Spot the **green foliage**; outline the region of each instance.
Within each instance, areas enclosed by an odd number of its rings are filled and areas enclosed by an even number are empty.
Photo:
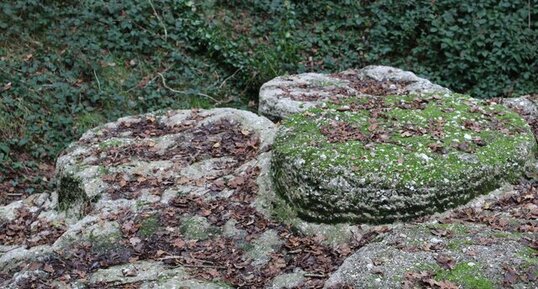
[[[29,167],[27,159],[52,160],[66,145],[91,127],[120,116],[167,108],[209,107],[222,104],[245,108],[249,100],[255,100],[260,84],[278,75],[309,71],[323,71],[330,72],[377,63],[392,65],[411,70],[460,92],[467,92],[478,97],[506,96],[536,92],[538,84],[533,77],[538,70],[537,55],[538,7],[529,1],[483,0],[466,3],[454,0],[376,1],[329,0],[306,1],[274,0],[141,0],[123,1],[16,0],[0,2],[0,162],[0,173],[18,167]],[[21,160],[20,154],[31,155]]]
[[[538,25],[536,21],[538,14],[538,6],[531,5],[531,1],[488,1],[488,0],[464,2],[454,0],[428,1],[378,1],[371,7],[372,23],[369,29],[369,40],[371,44],[368,55],[368,61],[379,63],[386,63],[412,70],[425,75],[437,82],[459,92],[466,91],[477,97],[486,98],[502,95],[509,96],[537,92],[537,82],[533,76],[538,70]]]
[[[138,113],[165,108],[209,107],[211,103],[240,94],[223,80],[233,72],[222,66],[204,51],[205,47],[199,41],[203,34],[203,14],[198,12],[192,1],[173,0],[159,1],[9,1],[0,4],[0,27],[6,28],[0,37],[0,133],[0,157],[7,164],[15,153],[27,152],[37,159],[53,159],[66,144],[80,136],[87,129],[111,119],[128,114]]]

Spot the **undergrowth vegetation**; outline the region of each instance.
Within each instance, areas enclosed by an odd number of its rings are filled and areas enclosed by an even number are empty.
[[[259,86],[277,75],[310,71],[332,72],[372,64],[385,64],[411,70],[451,89],[483,98],[520,95],[537,91],[538,7],[528,0],[510,1],[483,0],[465,3],[456,0],[376,1],[329,0],[306,1],[272,0],[135,0],[129,1],[17,0],[0,2],[0,183],[11,190],[22,189],[29,193],[43,180],[38,171],[39,164],[52,161],[67,144],[77,138],[87,129],[120,116],[160,109],[223,106],[254,108]]]

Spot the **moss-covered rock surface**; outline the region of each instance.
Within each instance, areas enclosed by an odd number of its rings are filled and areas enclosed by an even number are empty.
[[[533,159],[536,148],[536,141],[527,123],[520,116],[493,102],[485,103],[461,95],[441,96],[433,95],[427,96],[406,95],[354,98],[333,101],[302,113],[293,115],[286,119],[278,132],[273,149],[272,170],[276,191],[291,203],[300,216],[322,222],[347,221],[380,223],[407,219],[444,210],[466,202],[478,194],[488,192],[506,182],[513,181],[521,175],[527,162]]]
[[[346,260],[325,284],[326,288],[345,285],[349,288],[444,288],[457,289],[532,288],[536,271],[536,257],[527,258],[526,256],[535,256],[536,250],[530,249],[520,242],[517,234],[508,234],[503,237],[498,236],[498,232],[483,225],[457,223],[447,224],[424,223],[397,227],[379,239],[358,250]],[[511,279],[509,272],[519,272]]]

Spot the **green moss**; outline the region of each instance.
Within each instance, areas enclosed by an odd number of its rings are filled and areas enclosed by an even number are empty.
[[[538,250],[529,247],[525,247],[525,248],[518,252],[517,253],[518,256],[522,258],[525,262],[524,267],[538,266]]]
[[[492,235],[493,237],[498,238],[504,238],[502,239],[511,238],[519,238],[517,237],[521,234],[520,233],[512,232],[508,232],[501,231],[497,232],[493,232]]]
[[[158,229],[160,225],[159,220],[157,216],[153,215],[143,220],[140,225],[138,232],[139,235],[144,238],[148,238],[152,236]]]
[[[441,281],[449,281],[460,286],[464,289],[492,289],[496,288],[493,282],[485,277],[482,273],[482,265],[475,263],[472,267],[466,261],[458,264],[451,270],[442,269],[437,263],[423,263],[419,264],[412,269],[414,271],[423,271],[432,272],[434,275],[434,279]]]
[[[212,235],[220,234],[222,232],[218,228],[210,226],[206,218],[198,216],[192,216],[194,217],[189,217],[182,220],[180,228],[180,232],[186,237],[191,239],[202,240],[208,239]]]
[[[435,279],[440,280],[446,280],[462,286],[463,288],[468,289],[492,289],[496,288],[493,283],[493,282],[486,278],[481,274],[481,270],[479,265],[469,266],[469,263],[459,263],[451,270],[441,270],[437,271],[435,275]]]
[[[117,147],[121,146],[123,143],[121,140],[115,139],[109,139],[111,140],[106,140],[102,142],[98,145],[100,149],[106,149],[110,148]]]
[[[447,248],[453,251],[460,251],[467,246],[472,245],[474,244],[472,240],[462,239],[451,239],[451,240],[447,242]]]
[[[388,137],[385,142],[373,142],[354,140],[330,142],[320,129],[332,125],[336,123],[346,123],[352,126],[354,131],[365,136],[372,135],[371,129],[372,109],[340,109],[346,107],[356,107],[368,102],[370,98],[349,98],[338,104],[330,103],[323,107],[312,108],[305,112],[293,115],[284,121],[273,146],[273,175],[277,192],[289,200],[298,208],[299,215],[325,222],[327,218],[318,218],[319,213],[308,212],[314,203],[324,203],[320,196],[316,201],[305,199],[303,193],[292,184],[279,184],[281,178],[301,178],[300,183],[311,182],[312,189],[317,190],[316,196],[341,195],[325,183],[317,184],[318,176],[322,175],[325,180],[342,178],[354,188],[369,188],[373,191],[394,190],[410,195],[422,190],[420,194],[428,194],[427,188],[446,193],[432,196],[426,211],[439,211],[465,202],[479,194],[491,191],[505,182],[512,182],[522,174],[527,161],[533,157],[532,152],[537,149],[536,142],[530,128],[522,118],[502,106],[485,104],[461,95],[429,98],[422,108],[401,109],[425,98],[414,95],[378,97],[387,110],[380,110],[385,116],[376,118],[377,131],[385,131]],[[343,209],[340,215],[333,209],[327,209],[327,216],[334,221],[349,220],[347,209]],[[370,212],[380,219],[394,213],[387,209],[377,207]],[[297,168],[303,174],[299,177],[288,166],[298,160],[305,161]],[[403,134],[409,127],[422,133],[407,135]],[[362,202],[361,196],[352,196],[349,203]],[[431,149],[435,144],[444,148],[442,153]],[[479,130],[464,127],[469,123],[480,126]],[[426,210],[418,208],[405,210],[409,212]],[[441,131],[440,135],[432,135],[431,131]],[[464,143],[470,151],[460,148]],[[437,125],[440,129],[431,129]]]
[[[89,202],[88,198],[82,187],[81,181],[78,177],[71,175],[66,175],[59,178],[58,195],[59,209],[66,210],[72,207],[72,204],[77,203],[84,203]]]
[[[489,144],[483,148],[471,143],[471,147],[476,150],[475,155],[481,166],[504,166],[506,162],[513,160],[519,145],[534,141],[528,125],[516,114],[500,107],[496,106],[491,111],[500,111],[504,114],[498,117],[507,121],[506,126],[510,129],[520,129],[524,132],[510,137],[494,130],[486,130],[475,132],[462,128],[463,122],[468,121],[485,124],[486,118],[483,114],[470,112],[469,98],[461,96],[454,96],[436,102],[432,102],[422,110],[414,110],[395,108],[387,112],[387,116],[394,119],[389,121],[378,118],[379,126],[389,131],[402,124],[418,128],[427,129],[430,121],[437,119],[447,122],[443,126],[444,136],[439,140],[448,151],[446,155],[435,154],[428,146],[438,142],[428,135],[405,137],[393,132],[387,143],[377,143],[373,149],[367,149],[361,141],[349,141],[342,143],[328,143],[326,138],[320,131],[320,127],[327,125],[334,119],[353,124],[365,135],[369,134],[370,111],[342,112],[335,111],[343,105],[329,104],[326,109],[316,108],[309,110],[307,114],[296,114],[284,122],[284,126],[292,129],[294,133],[291,137],[276,138],[275,148],[290,156],[299,155],[304,158],[310,166],[323,169],[337,166],[356,167],[356,175],[366,175],[370,172],[382,172],[389,174],[386,179],[397,180],[400,186],[426,184],[445,179],[456,179],[464,176],[477,165],[461,161],[462,153],[452,146],[478,136]],[[418,96],[387,96],[385,102],[400,100],[405,103],[410,103]],[[442,112],[445,108],[454,109],[454,112]],[[354,99],[347,102],[353,103]],[[349,156],[355,156],[354,160]]]
[[[137,209],[141,209],[151,204],[152,203],[146,200],[136,200],[136,201],[135,205]]]
[[[286,203],[287,202],[279,197],[276,197],[272,204],[272,214],[276,221],[281,222],[288,225],[293,225],[295,220],[297,219],[297,214],[290,205]]]
[[[99,166],[98,169],[98,174],[101,176],[107,175],[111,172],[110,171],[109,167],[105,166]]]
[[[428,227],[433,228],[437,228],[441,230],[447,230],[453,234],[455,236],[466,236],[469,232],[469,227],[464,224],[454,223],[448,223],[444,224],[434,224]]]
[[[104,235],[95,235],[92,233],[88,236],[88,240],[92,245],[92,251],[99,254],[104,253],[121,250],[123,247],[119,241],[123,238],[120,232],[114,232]]]

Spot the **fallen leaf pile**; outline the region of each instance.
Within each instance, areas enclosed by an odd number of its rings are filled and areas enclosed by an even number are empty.
[[[354,127],[350,124],[345,122],[338,122],[334,121],[327,125],[320,128],[321,133],[326,136],[328,142],[334,143],[335,142],[346,142],[352,140],[365,141],[369,138],[364,134],[363,134],[359,128]]]
[[[198,128],[184,125],[177,129],[176,127],[170,128],[167,131],[159,126],[157,130],[153,128],[155,121],[147,123],[144,125],[138,123],[138,130],[135,130],[130,137],[141,137],[140,130],[145,132],[142,136],[148,134],[152,136],[158,136],[166,133],[171,134],[177,134],[176,139],[176,146],[167,148],[163,153],[155,144],[155,141],[148,139],[132,144],[118,147],[94,150],[78,157],[83,158],[88,156],[88,154],[100,156],[90,164],[98,165],[117,165],[133,161],[133,160],[148,161],[171,160],[184,166],[209,158],[215,158],[225,156],[229,156],[239,159],[250,159],[257,153],[259,138],[255,134],[245,130],[237,123],[233,123],[227,120],[223,120],[218,122],[208,124]]]
[[[65,224],[61,223],[57,224],[38,218],[40,211],[34,212],[30,212],[25,206],[17,210],[16,218],[12,221],[0,223],[0,244],[7,245],[23,245],[29,247],[54,243],[65,231]]]
[[[458,289],[459,287],[455,284],[451,282],[447,281],[438,281],[434,279],[433,273],[424,271],[422,272],[409,272],[405,273],[404,277],[404,281],[402,283],[402,289],[415,289],[419,288],[438,289]]]
[[[462,221],[478,223],[482,223],[495,229],[512,232],[524,232],[538,233],[538,182],[531,181],[522,183],[515,187],[515,193],[510,195],[505,196],[493,203],[487,203],[480,208],[468,208],[461,210],[457,210],[449,217],[444,221],[451,222],[460,220]]]
[[[179,195],[168,205],[157,203],[137,213],[127,210],[108,216],[108,221],[116,221],[122,224],[122,239],[115,245],[115,249],[104,251],[90,242],[82,242],[75,244],[73,248],[63,252],[58,252],[42,262],[35,262],[32,266],[49,274],[41,279],[34,276],[26,281],[29,288],[46,288],[52,279],[68,283],[71,279],[86,280],[90,273],[99,269],[140,260],[152,260],[173,266],[181,265],[186,268],[193,277],[203,280],[213,281],[222,280],[238,288],[262,288],[270,283],[275,276],[291,272],[298,267],[306,272],[306,281],[297,288],[321,288],[331,272],[337,269],[344,259],[357,249],[365,245],[378,235],[389,231],[386,227],[370,231],[352,242],[334,248],[323,244],[322,238],[305,236],[292,230],[288,227],[268,219],[255,210],[251,205],[257,191],[256,179],[259,174],[258,167],[253,167],[223,183],[213,184],[216,190],[233,189],[231,197],[208,200],[196,195]],[[219,232],[227,222],[234,219],[236,229],[244,231],[246,235],[226,237],[220,234],[210,234],[208,238],[200,240],[190,238],[174,228],[178,228],[193,215],[206,218],[209,224]],[[245,253],[244,245],[254,241],[269,229],[275,230],[284,244],[271,254],[269,262],[260,268],[253,265],[252,260]],[[155,232],[148,236],[141,232],[142,224],[151,218],[155,218]]]
[[[356,74],[350,73],[338,73],[332,75],[332,76],[349,81],[349,85],[359,93],[377,96],[401,93],[404,87],[408,85],[410,82],[396,81],[384,80],[380,81],[373,79],[359,79]]]

